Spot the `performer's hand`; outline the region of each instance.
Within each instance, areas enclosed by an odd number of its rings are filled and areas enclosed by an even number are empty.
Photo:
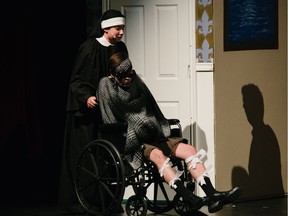
[[[108,77],[113,83],[115,81],[115,77],[111,75],[109,75]]]
[[[88,98],[87,101],[87,107],[90,108],[94,108],[97,104],[98,106],[97,100],[95,96],[92,96]]]

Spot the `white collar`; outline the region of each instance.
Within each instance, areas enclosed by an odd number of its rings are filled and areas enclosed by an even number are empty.
[[[104,36],[104,34],[102,37],[98,38],[95,39],[102,45],[106,47],[111,46],[112,46],[114,45],[110,43]]]

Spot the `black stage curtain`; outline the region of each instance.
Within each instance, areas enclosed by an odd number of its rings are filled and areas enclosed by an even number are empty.
[[[69,80],[74,60],[81,42],[85,39],[86,35],[85,1],[39,1],[35,0],[25,1],[7,1],[0,2],[0,48],[1,52],[0,63],[0,98],[1,102],[0,123],[0,167],[1,203],[17,203],[53,200],[57,200],[57,195],[61,155],[63,140],[66,99]]]

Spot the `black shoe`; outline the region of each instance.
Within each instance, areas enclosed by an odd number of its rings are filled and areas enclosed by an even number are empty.
[[[209,197],[210,201],[208,208],[209,213],[214,213],[222,209],[225,204],[231,203],[237,200],[237,199],[242,193],[242,189],[238,188],[240,187],[236,187],[232,189],[232,190],[224,192],[217,192],[213,194],[213,195]]]
[[[195,195],[195,194],[192,193],[189,197],[190,198],[185,201],[190,211],[196,211],[198,210],[209,203],[210,199],[211,198],[206,197],[202,197],[204,198]]]

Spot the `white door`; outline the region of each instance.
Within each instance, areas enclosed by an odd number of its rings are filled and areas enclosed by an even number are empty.
[[[189,17],[189,0],[110,0],[110,8],[120,10],[126,17],[126,31],[123,39],[127,46],[133,66],[138,74],[142,77],[154,96],[166,118],[176,118],[180,120],[183,131],[183,136],[191,141],[192,114],[191,110],[191,97],[192,93],[191,89],[190,53],[191,52],[190,39],[191,25]],[[124,198],[128,198],[129,196],[134,194],[132,189],[127,188],[125,192]],[[153,194],[153,188],[146,192],[148,197]],[[167,192],[171,193],[175,192],[167,187]]]
[[[121,10],[126,17],[126,29],[124,39],[129,51],[129,54],[136,72],[141,76],[150,89],[166,118],[178,118],[181,122],[184,137],[190,140],[191,132],[191,110],[190,63],[190,38],[189,34],[191,29],[189,21],[189,0],[110,0],[110,8]]]

